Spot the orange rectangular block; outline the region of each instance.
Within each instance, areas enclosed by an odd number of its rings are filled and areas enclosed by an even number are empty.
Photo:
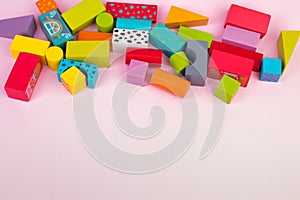
[[[42,14],[44,14],[50,11],[54,10],[58,10],[60,12],[58,7],[55,1],[53,0],[40,0],[36,2],[36,5],[41,13]]]
[[[79,33],[78,40],[110,40],[112,37],[112,33],[97,32],[85,31],[80,31]]]

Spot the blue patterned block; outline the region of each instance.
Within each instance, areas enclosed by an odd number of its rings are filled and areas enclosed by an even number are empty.
[[[277,58],[263,58],[262,62],[260,78],[261,81],[276,82],[278,82],[281,76],[282,72],[282,60]]]
[[[117,18],[116,24],[116,28],[123,29],[143,30],[149,31],[150,30],[152,25],[152,21],[150,20],[141,20],[135,19],[121,18]]]
[[[151,29],[150,34],[150,43],[156,47],[158,49],[163,50],[165,55],[169,57],[174,54],[180,51],[183,51],[184,47],[185,47],[186,41],[184,40],[176,34],[171,30],[161,23],[158,23],[156,26]]]
[[[57,73],[58,81],[60,82],[62,81],[60,77],[62,73],[63,73],[67,70],[73,66],[75,66],[81,70],[85,75],[87,78],[87,84],[89,88],[95,88],[96,83],[98,78],[98,66],[81,62],[66,59],[62,59],[58,68]]]
[[[39,16],[39,18],[40,24],[43,30],[49,41],[50,40],[54,46],[58,46],[62,48],[65,48],[66,42],[74,39],[74,38],[71,32],[61,17],[59,12],[56,10],[54,10]]]

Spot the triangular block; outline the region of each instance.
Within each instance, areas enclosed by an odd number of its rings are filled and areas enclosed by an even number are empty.
[[[300,35],[300,31],[282,31],[277,42],[278,51],[278,55],[280,59],[281,58],[283,62],[283,73],[289,61],[292,55],[295,48]]]
[[[127,81],[128,83],[137,85],[144,86],[146,77],[147,76],[148,66],[149,66],[148,63],[142,61],[132,60],[129,66],[129,70],[127,74]]]
[[[166,20],[165,25],[169,28],[177,28],[180,26],[198,26],[207,25],[209,18],[193,12],[174,6],[173,5],[170,9],[168,16]]]
[[[74,66],[70,68],[62,74],[61,75],[62,83],[65,88],[73,95],[75,95],[86,87],[86,76],[76,67]]]
[[[2,37],[12,39],[16,36],[14,35],[20,35],[24,36],[33,37],[35,33],[37,28],[35,20],[33,15],[28,15],[30,16],[25,16],[7,19],[0,20],[0,37]]]

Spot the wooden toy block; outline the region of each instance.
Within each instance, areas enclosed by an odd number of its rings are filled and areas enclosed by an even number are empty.
[[[129,29],[140,30],[144,30],[148,31],[150,30],[152,25],[152,21],[150,20],[143,20],[135,19],[121,18],[117,18],[116,23],[116,28],[123,29]]]
[[[40,56],[43,63],[44,64],[46,65],[46,52],[50,45],[50,43],[49,41],[41,40],[24,36],[16,35],[12,42],[11,47],[10,45],[10,50],[14,59],[18,57],[20,52],[25,52],[33,54]]]
[[[38,80],[43,67],[41,60],[39,56],[27,53],[21,52],[18,57],[16,61],[5,85],[5,90],[8,96],[8,97],[19,100],[25,101],[29,101],[31,97],[35,87]]]
[[[62,85],[73,95],[75,95],[86,87],[86,77],[77,67],[73,66],[67,70],[62,74],[61,73]]]
[[[263,58],[261,70],[260,79],[261,81],[274,82],[278,82],[281,76],[282,72],[282,60],[277,58]]]
[[[232,100],[236,94],[241,84],[236,80],[226,75],[225,74],[217,86],[216,90],[215,91],[214,96],[218,98],[228,104],[230,104]]]
[[[72,34],[71,32],[61,17],[59,12],[57,10],[53,10],[53,11],[48,12],[40,16],[39,17],[40,24],[43,31],[47,37],[50,42],[55,46],[58,46],[62,48],[65,48],[66,42],[74,39]]]
[[[143,61],[149,63],[149,64],[160,65],[162,64],[163,54],[162,50],[153,49],[137,48],[127,48],[126,53],[125,63],[128,64],[134,59],[135,60]]]
[[[97,32],[85,31],[80,31],[78,37],[78,39],[79,41],[84,40],[111,40],[112,36],[112,33]]]
[[[162,89],[166,91],[174,94],[180,97],[185,97],[190,87],[190,82],[173,74],[170,73],[158,68],[159,69],[155,69],[151,79],[150,82],[153,85]]]
[[[41,14],[44,14],[50,11],[54,10],[58,10],[60,12],[58,7],[55,1],[53,0],[40,0],[36,2],[36,6],[37,6]]]
[[[105,40],[107,41],[69,41],[67,42],[66,53],[66,59],[74,60],[78,61],[85,62],[97,65],[102,68],[104,68],[109,67],[110,63],[110,45],[109,41]]]
[[[104,12],[102,13],[101,13],[96,17],[96,21],[97,27],[99,32],[104,32],[109,33],[113,31],[114,25],[114,19],[110,13]]]
[[[260,38],[263,38],[266,34],[267,33],[271,17],[269,14],[267,14],[250,9],[233,4],[232,4],[229,10],[226,21],[224,27],[226,27],[226,25],[230,25],[244,29],[259,33],[260,34]]]
[[[261,64],[263,56],[263,54],[256,52],[251,51],[241,48],[227,44],[215,41],[212,41],[211,46],[209,50],[209,54],[211,54],[213,50],[218,50],[229,53],[233,54],[250,59],[254,61],[253,71],[260,72]]]
[[[252,71],[253,66],[254,62],[253,60],[232,54],[225,52],[217,50],[213,50],[210,59],[208,66],[208,77],[217,79],[221,79],[224,74],[229,76],[239,81],[240,82],[242,87],[247,87]]]
[[[206,81],[207,74],[208,60],[208,43],[207,41],[195,40],[189,40],[186,47],[185,51],[187,56],[191,63],[191,65],[186,67],[185,70],[185,75],[186,79],[190,81],[191,85],[198,86],[204,86]]]
[[[205,16],[186,10],[175,6],[171,6],[169,13],[166,20],[165,25],[169,28],[177,28],[180,26],[189,26],[187,27],[194,26],[198,26],[207,25],[208,23],[209,18]]]
[[[124,53],[128,47],[139,48],[148,48],[149,44],[149,32],[147,31],[136,30],[122,29],[115,28],[113,32],[113,36],[112,43],[113,51],[116,52]]]
[[[294,51],[294,47],[295,48],[300,35],[300,31],[282,31],[278,39],[277,44],[278,50],[278,54],[279,58],[281,58],[283,62],[283,72],[284,72]]]
[[[78,4],[73,7],[62,14],[62,17],[65,21],[71,30],[73,34],[75,34],[87,27],[93,23],[94,23],[95,19],[98,15],[106,10],[103,4],[98,0],[83,0]]]
[[[171,65],[176,72],[177,74],[181,74],[187,66],[191,65],[190,64],[189,60],[186,55],[183,51],[180,51],[172,55],[169,59]]]
[[[223,35],[222,42],[226,44],[228,44],[242,48],[252,51],[256,51],[260,38],[260,34],[255,32],[250,31],[236,27],[228,25],[227,25]]]
[[[208,45],[208,48],[210,48],[211,43],[213,39],[213,34],[208,33],[193,29],[184,26],[180,26],[178,31],[178,35],[186,41],[191,40],[198,40],[207,41]]]
[[[154,22],[155,23],[157,19],[157,15],[158,7],[157,5],[141,4],[128,3],[112,2],[107,2],[106,5],[107,12],[111,14],[115,18],[124,18],[137,19],[150,20]]]
[[[4,19],[0,20],[0,37],[2,37],[12,39],[16,36],[14,35],[21,35],[31,37],[33,37],[35,33],[37,28],[35,20],[33,15],[27,15],[29,16],[15,17],[17,18]]]
[[[50,47],[46,52],[46,58],[48,66],[51,70],[56,71],[58,70],[58,65],[59,67],[60,62],[63,58],[64,54],[63,50],[60,47],[54,46]]]
[[[145,81],[147,74],[149,64],[146,62],[136,60],[132,59],[129,66],[129,70],[127,74],[127,83],[133,84],[136,85],[144,86],[145,85]]]
[[[62,59],[58,68],[57,73],[58,81],[60,82],[62,81],[60,77],[62,73],[63,73],[67,70],[73,66],[75,66],[81,70],[85,75],[87,80],[87,86],[92,89],[95,88],[98,77],[99,76],[98,71],[98,66],[86,63],[70,60],[66,59]]]
[[[175,53],[181,51],[183,51],[186,43],[186,41],[184,40],[176,34],[171,30],[161,23],[158,23],[156,26],[151,29],[150,34],[150,43],[156,47],[158,49],[163,50],[164,54],[169,57]]]

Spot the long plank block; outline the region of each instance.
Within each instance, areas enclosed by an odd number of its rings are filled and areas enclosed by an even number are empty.
[[[150,64],[155,64],[159,65],[162,64],[163,54],[164,53],[160,50],[155,49],[151,49],[139,48],[141,49],[135,48],[127,48],[126,53],[125,63],[128,64],[134,59],[135,60],[142,61],[146,62]]]
[[[81,40],[111,40],[112,36],[112,33],[97,32],[87,31],[80,31],[78,37],[79,42]]]
[[[144,30],[148,31],[150,30],[152,25],[152,21],[150,20],[143,20],[135,19],[121,18],[117,18],[116,23],[116,28],[123,29],[129,29],[140,30]]]
[[[208,47],[209,49],[214,35],[210,33],[205,32],[190,28],[184,26],[180,26],[178,31],[178,35],[186,41],[191,40],[198,40],[207,41],[208,45]]]

